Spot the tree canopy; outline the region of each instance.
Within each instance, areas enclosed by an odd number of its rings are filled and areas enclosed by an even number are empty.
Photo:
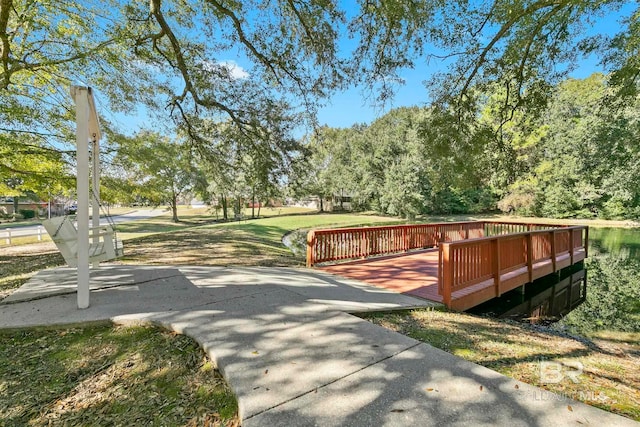
[[[96,85],[114,110],[129,110],[141,101],[155,111],[169,113],[176,123],[192,131],[190,120],[202,115],[232,120],[248,132],[257,125],[255,99],[285,98],[312,109],[316,102],[346,83],[361,81],[384,99],[407,67],[425,67],[425,61],[448,57],[449,70],[432,81],[431,90],[442,99],[458,99],[458,105],[488,84],[500,83],[505,92],[505,106],[515,107],[548,95],[549,86],[560,81],[584,54],[597,53],[623,89],[635,88],[639,67],[637,45],[638,15],[635,3],[616,0],[496,0],[488,2],[361,1],[351,6],[337,1],[247,0],[232,2],[220,0],[152,0],[143,3],[124,0],[53,1],[1,0],[0,5],[0,96],[3,104],[2,121],[7,129],[47,130],[50,136],[65,136],[60,125],[69,115],[69,101],[65,91],[71,81],[85,81]],[[606,37],[586,31],[599,20],[621,16],[620,33]],[[253,64],[241,77],[226,60],[239,53]]]
[[[73,108],[67,92],[71,83],[82,82],[98,89],[100,109],[134,114],[141,106],[156,119],[149,126],[160,132],[185,136],[187,146],[222,162],[226,155],[211,149],[211,142],[231,126],[246,149],[259,153],[288,153],[292,129],[305,120],[313,125],[315,109],[333,92],[358,83],[380,101],[389,99],[407,67],[423,69],[427,78],[431,61],[441,61],[447,68],[427,81],[436,109],[429,114],[451,125],[431,137],[442,141],[455,135],[455,145],[433,143],[433,155],[441,146],[459,150],[473,149],[478,140],[468,139],[477,130],[464,128],[476,125],[472,118],[491,96],[495,101],[493,119],[500,129],[524,111],[528,121],[543,113],[554,89],[585,55],[595,55],[610,74],[606,101],[635,98],[640,67],[638,51],[638,5],[634,2],[615,0],[494,0],[490,2],[363,0],[353,3],[322,0],[301,1],[295,0],[151,0],[147,2],[124,0],[51,1],[31,0],[0,0],[0,142],[21,141],[48,157],[48,151],[71,151]],[[10,165],[28,163],[18,150],[12,164],[3,158],[1,181],[9,182],[8,169],[29,174]],[[58,163],[41,174],[45,183],[71,159],[62,155],[47,158]],[[617,34],[604,33],[593,25],[605,19],[620,20]],[[249,64],[244,71],[228,60],[240,57]],[[433,168],[450,168],[452,160],[443,160]],[[414,167],[403,163],[393,166],[397,172]],[[102,120],[106,128],[118,127],[112,120]],[[430,129],[416,129],[426,135]]]

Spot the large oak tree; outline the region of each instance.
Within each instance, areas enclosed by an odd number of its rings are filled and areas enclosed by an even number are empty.
[[[617,0],[496,0],[489,2],[404,0],[361,0],[355,4],[326,0],[236,0],[150,0],[146,2],[126,0],[0,0],[0,132],[4,135],[31,134],[30,144],[45,152],[71,140],[72,104],[66,91],[72,82],[84,82],[99,89],[101,109],[130,112],[142,104],[163,123],[188,135],[194,147],[211,141],[198,123],[203,120],[226,123],[230,120],[251,144],[260,144],[271,122],[285,122],[271,116],[273,104],[311,112],[329,93],[350,83],[361,83],[380,99],[386,99],[406,68],[421,67],[428,76],[429,60],[444,59],[449,68],[430,82],[433,98],[460,112],[475,109],[477,100],[490,89],[500,85],[505,94],[501,121],[508,121],[516,109],[527,108],[530,114],[549,97],[551,87],[566,75],[585,53],[600,57],[622,95],[635,93],[640,69],[638,50],[638,15],[636,3]],[[608,36],[586,31],[596,22],[620,15],[619,34]],[[238,76],[226,60],[240,54],[251,64],[246,75]]]

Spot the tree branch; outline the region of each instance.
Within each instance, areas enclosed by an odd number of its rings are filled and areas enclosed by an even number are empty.
[[[7,29],[9,19],[10,11],[13,7],[12,0],[0,0],[0,40],[1,44],[0,49],[0,60],[2,63],[3,72],[2,73],[2,88],[7,88],[10,83],[9,64],[10,44]]]
[[[242,44],[262,63],[270,70],[280,85],[281,83],[278,71],[271,61],[267,57],[257,50],[253,43],[249,41],[245,33],[240,20],[233,11],[225,7],[217,0],[207,0],[207,2],[214,6],[217,10],[229,18],[232,22],[237,35]]]
[[[473,61],[473,66],[470,73],[465,82],[460,92],[461,98],[467,92],[473,80],[485,62],[487,56],[494,47],[520,19],[533,14],[538,11],[551,6],[561,7],[567,4],[566,0],[561,1],[542,1],[531,5],[513,16],[509,21],[502,25],[500,29],[483,49],[477,59]]]

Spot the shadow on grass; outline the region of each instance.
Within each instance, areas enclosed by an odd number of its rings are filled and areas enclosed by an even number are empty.
[[[288,230],[276,226],[272,227],[255,224],[227,224],[221,227],[199,227],[132,239],[126,242],[124,262],[130,262],[143,264],[192,265],[234,265],[287,266],[302,265],[304,260],[295,258],[293,254],[281,242],[282,235]]]
[[[118,425],[135,423],[141,425],[184,425],[191,421],[192,425],[221,425],[214,422],[221,422],[227,425],[237,425],[237,405],[233,395],[224,381],[212,367],[195,341],[183,335],[176,335],[152,327],[117,327],[103,325],[68,329],[0,331],[0,359],[13,362],[0,364],[0,380],[4,386],[0,403],[0,417],[5,425],[89,425],[97,422]]]
[[[202,216],[194,216],[181,220],[176,223],[165,217],[158,217],[141,221],[121,223],[117,224],[116,227],[118,232],[127,233],[157,233],[170,232],[192,227],[213,224],[217,222],[215,219],[204,215]]]

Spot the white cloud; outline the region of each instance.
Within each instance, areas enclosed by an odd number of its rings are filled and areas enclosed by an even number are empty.
[[[232,78],[237,79],[245,79],[250,76],[248,72],[234,61],[232,60],[227,60],[223,61],[218,61],[218,65],[222,67],[227,68]]]

